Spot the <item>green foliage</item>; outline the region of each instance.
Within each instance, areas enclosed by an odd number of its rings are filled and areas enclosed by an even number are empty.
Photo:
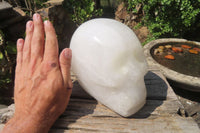
[[[4,57],[2,52],[0,52],[0,60],[4,59],[2,58]]]
[[[49,0],[33,0],[35,1],[35,5],[39,8],[43,7],[44,5],[45,7],[45,4],[43,4]]]
[[[4,50],[6,50],[8,54],[16,54],[17,53],[16,44],[10,41],[6,42],[7,44],[6,49]]]
[[[142,27],[142,23],[141,22],[139,23],[135,26],[134,27],[135,30],[140,29],[138,28]]]
[[[129,12],[135,13],[137,4],[141,4],[142,5],[144,13],[143,23],[147,26],[151,33],[155,38],[164,37],[183,37],[187,32],[195,30],[195,29],[200,22],[199,17],[200,19],[200,0],[124,0],[127,4],[127,8]]]
[[[65,0],[63,4],[63,6],[68,12],[69,13],[72,20],[73,21],[78,25],[79,25],[88,20],[94,17],[101,16],[103,12],[102,9],[96,9],[95,4],[96,3],[92,0]]]
[[[11,75],[9,74],[4,74],[6,75],[1,75],[0,80],[0,88],[4,88],[3,87],[5,88],[5,84],[7,84],[11,83]]]
[[[15,42],[7,41],[7,43],[4,39],[4,35],[2,31],[0,29],[0,38],[2,43],[0,45],[0,89],[8,89],[10,85],[9,85],[12,81],[13,68],[15,64],[15,60],[16,52],[17,51],[16,48]]]

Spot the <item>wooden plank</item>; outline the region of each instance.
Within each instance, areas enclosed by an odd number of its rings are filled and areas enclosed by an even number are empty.
[[[191,117],[185,118],[181,117],[176,113],[179,106],[179,103],[174,100],[166,100],[162,101],[158,100],[148,100],[145,106],[136,114],[129,118],[124,118],[117,114],[112,111],[103,105],[98,103],[94,100],[72,99],[71,100],[67,110],[56,122],[53,127],[51,132],[62,132],[66,133],[71,132],[80,132],[78,131],[87,132],[117,132],[127,132],[148,133],[159,132],[166,133],[164,132],[177,133],[190,133],[192,130],[192,133],[200,133],[197,125]]]
[[[52,129],[51,132],[59,133],[62,132],[66,133],[81,132],[108,132],[113,133],[120,132],[126,132],[147,133],[151,132],[174,133],[200,133],[199,129],[197,125],[191,117],[185,118],[186,117],[181,117],[176,113],[181,105],[178,101],[176,96],[163,75],[158,71],[153,72],[149,72],[145,77],[145,82],[147,90],[147,102],[143,108],[133,116],[129,118],[124,118],[114,112],[103,105],[97,102],[93,99],[85,92],[83,90],[77,82],[73,91],[72,98],[66,112],[57,120]],[[81,98],[79,99],[73,99],[75,98]]]
[[[126,132],[133,133],[198,133],[200,132],[197,126],[194,122],[192,118],[182,118],[178,116],[174,116],[172,117],[158,117],[156,118],[143,120],[143,119],[132,120],[123,118],[123,120],[119,118],[103,118],[99,117],[93,118],[83,117],[79,119],[75,120],[77,121],[71,120],[71,122],[70,123],[66,122],[66,119],[62,119],[62,123],[64,123],[65,128],[61,127],[52,129],[52,133],[56,132],[60,133],[62,133],[58,131],[63,128],[64,133],[80,131],[95,132],[99,132],[120,133],[128,133]]]
[[[161,71],[150,71],[145,75],[144,79],[147,91],[147,99],[165,100],[168,99],[177,99],[177,98],[173,91],[171,87],[168,83],[166,79],[160,72]]]
[[[63,113],[62,117],[75,116],[75,117],[89,115],[93,117],[120,117],[121,119],[121,116],[115,113],[111,110],[105,106],[100,103],[98,103],[94,100],[75,99],[71,99],[66,111]],[[176,114],[178,110],[179,107],[179,103],[174,100],[160,101],[162,100],[147,100],[147,101],[144,107],[138,112],[133,116],[130,118],[146,118],[152,115],[154,116],[157,115],[161,116],[160,115],[164,116],[167,115]]]
[[[194,122],[192,118],[183,118],[178,116],[175,116],[171,117],[159,117],[151,119],[144,119],[146,120],[140,119],[135,120],[133,119],[128,119],[122,118],[124,119],[116,118],[103,118],[99,117],[93,118],[83,117],[73,122],[72,123],[73,120],[69,123],[66,122],[66,119],[62,119],[64,124],[65,128],[61,127],[58,129],[53,128],[50,132],[54,133],[55,132],[59,133],[63,132],[65,133],[82,131],[83,132],[99,132],[120,133],[128,133],[126,132],[135,133],[198,133],[200,132],[197,126]]]
[[[0,11],[10,9],[13,7],[8,3],[4,1],[2,2],[0,2]]]
[[[199,130],[197,125],[191,117],[185,118],[181,117],[176,114],[177,108],[179,104],[174,105],[174,102],[176,103],[176,101],[165,101],[162,105],[161,101],[151,100],[147,100],[147,103],[142,110],[130,118],[123,118],[110,110],[104,106],[100,104],[95,104],[95,102],[84,101],[80,102],[78,99],[76,104],[74,100],[72,103],[73,107],[68,106],[69,112],[65,112],[63,116],[56,122],[53,128],[52,132],[60,132],[60,129],[62,129],[62,132],[115,132],[143,132],[141,133],[150,132],[168,132],[181,133],[183,132],[188,133],[192,132],[193,133],[198,133]],[[142,129],[143,125],[145,125],[146,129]],[[134,123],[134,125],[127,124],[129,123]],[[83,107],[78,106],[79,103]]]
[[[73,94],[67,109],[63,114],[54,124],[49,133],[88,133],[99,132],[103,133],[107,132],[112,133],[199,133],[200,131],[197,124],[191,117],[182,117],[177,114],[178,109],[181,106],[177,99],[176,95],[174,93],[164,77],[160,74],[158,70],[154,73],[148,73],[149,75],[145,76],[145,81],[147,88],[147,101],[143,108],[138,112],[132,116],[128,118],[124,118],[119,115],[95,100],[91,97],[85,92],[81,88],[79,84],[75,84],[75,92],[73,89]]]
[[[189,116],[192,116],[198,114],[196,113],[200,113],[200,103],[196,103],[198,104],[194,104],[190,106],[187,106],[185,109]]]

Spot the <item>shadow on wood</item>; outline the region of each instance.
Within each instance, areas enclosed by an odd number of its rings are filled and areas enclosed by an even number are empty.
[[[141,119],[149,117],[156,108],[163,104],[163,100],[166,100],[167,96],[167,94],[168,86],[164,80],[154,73],[150,71],[145,75],[144,80],[145,78],[145,83],[147,91],[147,99],[146,103],[142,109],[131,117],[129,118],[136,118]]]

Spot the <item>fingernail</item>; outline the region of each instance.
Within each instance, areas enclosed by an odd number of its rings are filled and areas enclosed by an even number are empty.
[[[22,46],[23,42],[23,39],[18,39],[17,41],[17,45],[20,46]]]
[[[65,53],[65,56],[66,58],[71,59],[72,57],[72,53],[70,49],[66,49],[64,55]]]
[[[45,20],[44,23],[47,27],[50,23],[48,20]]]
[[[28,21],[26,25],[27,29],[32,30],[33,26],[33,25],[32,21]]]
[[[37,13],[36,12],[33,16],[34,20],[39,21],[40,19],[40,15]]]

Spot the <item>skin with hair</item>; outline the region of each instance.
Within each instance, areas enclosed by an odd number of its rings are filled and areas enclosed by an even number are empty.
[[[26,27],[26,36],[25,40],[21,39],[18,39],[17,44],[17,63],[15,77],[14,99],[15,101],[15,112],[13,117],[5,126],[2,133],[47,133],[55,121],[65,110],[68,104],[72,90],[72,82],[70,77],[70,73],[71,61],[72,54],[71,50],[67,48],[62,51],[60,56],[58,50],[58,43],[55,31],[50,21],[43,22],[39,14],[34,14],[33,21],[28,21]]]

